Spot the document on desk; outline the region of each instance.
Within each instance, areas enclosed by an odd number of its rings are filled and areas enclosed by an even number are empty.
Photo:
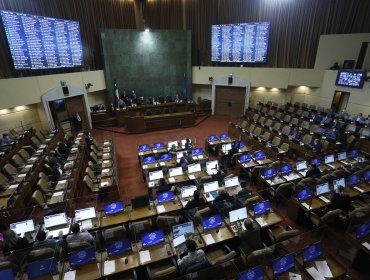
[[[367,242],[363,242],[362,244],[366,249],[370,250],[370,244]]]
[[[198,155],[198,159],[203,159],[203,155]]]
[[[303,277],[299,274],[294,273],[290,272],[289,273],[289,280],[301,280],[302,278]]]
[[[141,265],[142,264],[148,262],[151,260],[150,253],[150,251],[148,250],[144,250],[146,251],[140,251],[139,256]]]
[[[355,187],[353,188],[361,192],[362,194],[364,191],[364,190],[358,187]]]
[[[143,169],[147,169],[148,167],[148,165],[143,165],[142,167]]]
[[[324,278],[315,267],[311,267],[306,269],[309,274],[314,278],[312,279],[319,280],[325,280],[325,276]]]
[[[12,184],[14,185],[11,185],[7,188],[10,189],[14,189],[18,187],[20,185],[16,184]]]
[[[259,217],[255,219],[260,226],[266,226],[268,223],[264,220],[266,219],[261,218],[263,217]]]
[[[76,270],[70,270],[72,271],[67,271],[64,275],[63,280],[74,280],[76,275]]]
[[[310,207],[307,203],[304,202],[300,204],[305,207],[307,209],[311,209],[311,205]]]
[[[203,240],[204,239],[206,244],[209,245],[215,243],[215,241],[212,235],[211,234],[207,234],[203,236]]]
[[[195,175],[191,174],[188,176],[190,180],[194,180],[195,179]]]
[[[156,207],[157,209],[158,214],[160,214],[166,211],[165,207],[163,205],[159,205]]]
[[[333,275],[328,265],[326,260],[322,261],[315,261],[315,264],[317,269],[322,276],[328,278],[333,278]]]
[[[330,203],[330,200],[323,196],[318,197],[326,203]]]
[[[106,169],[102,169],[102,173],[107,173],[111,170],[108,168],[104,168]]]
[[[83,228],[87,230],[93,227],[92,220],[90,219],[86,220],[85,220],[81,222],[82,229]]]
[[[155,182],[152,181],[148,183],[148,186],[152,188],[153,187],[155,186]]]
[[[61,191],[53,193],[52,197],[53,195],[53,197],[60,196],[64,194],[64,191]]]
[[[66,180],[61,180],[57,182],[58,185],[63,184],[64,184],[68,181]]]
[[[104,264],[104,275],[110,274],[115,272],[115,261],[113,260],[109,260],[111,261],[105,261]]]
[[[109,162],[109,160],[103,160],[103,163],[108,164]]]
[[[168,181],[172,183],[176,181],[175,178],[171,177],[170,178],[169,176]]]

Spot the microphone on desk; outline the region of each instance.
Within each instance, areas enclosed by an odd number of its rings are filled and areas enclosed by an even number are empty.
[[[220,228],[217,228],[216,233],[219,233]]]

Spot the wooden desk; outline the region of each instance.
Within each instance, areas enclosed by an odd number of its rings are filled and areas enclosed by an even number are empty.
[[[302,202],[299,202],[295,197],[288,200],[287,201],[287,214],[290,219],[295,222],[298,222],[299,218],[299,216],[308,211],[318,209],[327,205],[325,202],[318,198],[314,196],[312,196],[312,200],[308,199]],[[306,208],[305,204],[308,204]]]
[[[144,207],[139,208],[135,209],[130,208],[132,207],[128,208],[131,209],[129,212],[130,217],[130,221],[133,221],[148,218],[156,215],[157,213],[156,208],[151,206],[150,210],[148,205]]]
[[[272,267],[273,266],[267,266],[269,267],[265,270],[267,278],[271,280],[279,280],[279,279],[283,280],[290,279],[289,276],[289,271],[287,272],[285,272],[276,277],[273,276]],[[304,275],[304,271],[303,273],[296,265],[296,267],[291,269],[290,272],[301,275],[301,276]],[[301,278],[304,279],[306,278]]]
[[[268,214],[259,215],[256,217],[252,211],[249,211],[250,214],[253,218],[259,225],[262,228],[264,228],[272,226],[277,224],[283,221],[284,219],[281,215],[275,212],[270,211]]]
[[[221,227],[217,229],[212,229],[205,232],[203,230],[201,226],[198,226],[197,230],[202,239],[204,246],[208,246],[229,240],[230,239],[234,238],[234,233],[228,228],[224,222],[223,222]],[[216,242],[208,244],[206,242],[206,238],[205,236],[207,235],[210,234],[214,240]]]
[[[166,236],[164,242],[156,245],[143,248],[142,247],[141,241],[137,242],[136,244],[138,251],[139,252],[143,250],[148,250],[150,254],[150,261],[144,262],[141,261],[139,256],[139,261],[140,265],[145,265],[156,262],[173,257],[175,254],[170,243],[168,236]],[[169,252],[170,254],[167,253]]]
[[[92,280],[99,279],[101,276],[101,270],[98,264],[99,263],[100,265],[100,260],[98,259],[99,261],[91,263],[86,264],[82,266],[75,270],[76,274],[75,275],[75,279],[82,280]],[[65,262],[64,267],[64,269],[62,275],[62,279],[64,279],[66,273],[70,272],[70,267],[68,262]]]
[[[61,279],[61,277],[63,274],[64,267],[64,263],[60,262],[57,263],[57,268],[58,274],[53,274],[55,275],[49,274],[47,274],[43,276],[35,278],[32,279],[35,280],[50,280]],[[14,275],[14,279],[28,280],[29,278],[26,272],[25,272],[21,274],[21,277],[16,277],[18,276]],[[6,280],[8,279],[3,279]]]
[[[156,209],[157,213],[160,214],[166,214],[172,212],[177,211],[182,209],[182,206],[181,201],[180,203],[176,197],[175,200],[160,204],[157,203],[157,201],[155,201]],[[164,212],[162,208],[164,207]],[[161,207],[162,205],[163,207]]]
[[[172,177],[166,177],[166,180],[168,184],[173,184],[182,183],[188,181],[189,181],[189,177],[185,174],[181,175]]]
[[[138,253],[137,252],[136,247],[133,247],[133,251],[125,253],[120,255],[114,256],[108,258],[107,253],[106,251],[102,252],[101,258],[102,260],[102,276],[112,275],[121,273],[122,272],[134,269],[140,266],[139,261]],[[105,263],[110,261],[115,263],[115,271],[106,273],[105,270]],[[128,260],[127,265],[125,262],[126,258]]]
[[[209,176],[205,170],[203,170],[199,172],[189,173],[191,174],[187,173],[188,178],[191,180],[193,180],[201,178],[209,177]]]
[[[126,208],[125,211],[121,213],[114,215],[106,215],[102,212],[100,212],[100,227],[103,228],[111,227],[117,225],[125,223],[129,221],[129,213]]]
[[[13,193],[17,192],[17,189],[20,184],[10,184],[12,185],[8,185],[5,190],[0,193],[0,197],[8,197],[12,195]]]

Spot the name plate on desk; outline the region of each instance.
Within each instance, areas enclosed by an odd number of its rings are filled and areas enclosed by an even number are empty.
[[[213,234],[207,234],[203,236],[203,238],[206,244],[209,245],[215,243],[215,241],[212,235]]]
[[[261,226],[266,226],[268,223],[261,217],[259,217],[255,219],[257,223]]]
[[[302,204],[301,202],[302,206],[303,206],[307,209],[311,209],[311,208],[307,203],[303,202]]]
[[[166,211],[165,207],[163,205],[159,205],[156,207],[157,209],[158,214],[160,214]]]

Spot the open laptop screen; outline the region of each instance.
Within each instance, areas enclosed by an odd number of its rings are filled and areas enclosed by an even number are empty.
[[[163,170],[155,170],[157,171],[153,171],[149,172],[149,181],[152,181],[157,180],[164,177],[163,172]]]
[[[201,171],[201,167],[200,163],[194,163],[196,164],[192,164],[188,165],[188,172],[189,174],[197,172],[200,172]]]
[[[334,154],[330,154],[332,155],[326,155],[325,158],[325,162],[324,160],[325,164],[330,164],[334,162]]]
[[[0,279],[10,280],[14,280],[14,276],[13,272],[11,268],[6,269],[0,270]]]
[[[96,258],[95,257],[96,252],[95,247],[90,247],[80,250],[74,251],[68,254],[68,258],[71,268],[75,269],[85,264],[92,262],[94,262]]]
[[[183,173],[182,167],[177,167],[169,169],[169,176],[172,177],[182,175]]]
[[[57,262],[55,258],[50,258],[46,259],[32,262],[27,264],[26,270],[27,272],[28,278],[31,279],[37,278],[48,274],[55,274],[58,272],[57,269]],[[4,279],[8,279],[6,278],[1,278]]]
[[[132,251],[131,242],[131,240],[129,239],[124,239],[122,240],[114,241],[107,244],[106,248],[107,248],[108,255],[111,256],[117,255]]]
[[[164,153],[166,154],[162,154],[160,157],[160,161],[168,161],[172,159],[172,154],[168,153]]]
[[[156,160],[155,156],[146,156],[148,157],[144,157],[143,162],[143,164],[151,164],[156,162]]]
[[[210,161],[206,162],[206,168],[207,170],[216,169],[218,165],[218,161],[216,160],[212,160],[214,161]]]
[[[215,215],[207,218],[206,218],[202,220],[202,225],[204,230],[208,230],[213,229],[217,227],[221,226],[222,222],[222,219],[220,215],[218,214]]]
[[[227,133],[223,133],[221,134],[220,135],[220,140],[225,140],[229,138],[229,135]]]
[[[264,280],[264,270],[262,266],[257,266],[246,271],[239,273],[238,278],[238,280]]]
[[[181,188],[181,197],[183,198],[192,197],[194,193],[195,190],[197,190],[196,186],[192,186],[194,185],[190,186],[185,186]]]
[[[334,190],[335,192],[339,186],[345,187],[346,186],[345,182],[345,178],[340,178],[333,180],[333,184]]]
[[[198,156],[203,154],[203,152],[202,148],[197,148],[192,150],[192,155],[194,156]]]
[[[143,144],[145,145],[140,145],[138,148],[139,152],[144,152],[149,150],[150,149],[150,145],[148,144]]]
[[[23,234],[29,232],[35,231],[34,224],[33,220],[25,220],[27,221],[23,221],[15,223],[10,224],[10,229],[14,231],[17,234]]]
[[[270,202],[268,200],[258,203],[254,204],[254,215],[261,215],[269,212],[270,210]]]
[[[217,191],[219,188],[218,181],[212,181],[214,182],[204,183],[204,192],[207,193],[214,191]]]
[[[256,160],[261,160],[265,158],[266,156],[265,152],[263,151],[259,151],[255,153],[254,156]]]
[[[104,205],[104,211],[106,215],[113,215],[122,212],[124,210],[124,206],[123,202],[119,201],[115,202],[114,202]]]
[[[65,213],[61,213],[52,215],[44,216],[44,222],[45,228],[48,228],[65,224],[67,224],[67,220],[66,215]]]
[[[154,143],[153,146],[154,151],[155,150],[159,150],[164,148],[164,143],[162,142],[158,143]]]
[[[320,158],[314,158],[311,160],[311,164],[316,166],[320,166],[321,165],[321,161]]]
[[[359,225],[356,229],[356,238],[359,239],[367,236],[368,234],[369,236],[370,230],[370,222],[366,222],[368,223],[365,223],[361,225]]]
[[[302,254],[304,263],[305,262],[309,262],[313,261],[322,255],[323,251],[322,243],[321,242],[317,242],[303,249]]]
[[[359,151],[357,150],[352,150],[350,153],[350,157],[353,158],[357,158],[359,155]]]
[[[212,135],[208,136],[208,141],[211,142],[212,142],[217,140],[217,136],[215,135]]]
[[[277,175],[277,172],[275,168],[268,168],[264,170],[264,177],[265,179],[269,179]]]
[[[88,208],[75,210],[75,219],[77,222],[80,221],[88,219],[95,218],[96,216],[96,212],[94,207],[90,207]]]
[[[246,154],[241,155],[239,160],[240,160],[241,163],[248,162],[251,160],[251,155],[250,153],[246,153]]]
[[[288,164],[286,164],[282,166],[280,170],[281,174],[284,175],[291,173],[293,170],[292,165]]]
[[[295,258],[293,253],[286,255],[273,261],[272,265],[273,271],[273,275],[276,276],[277,276],[293,268],[294,266],[294,260]]]
[[[172,229],[174,237],[176,238],[182,235],[186,235],[184,236],[190,235],[194,233],[194,226],[193,222],[189,222],[181,224],[172,226]]]
[[[239,184],[239,180],[238,176],[233,176],[231,177],[226,177],[224,180],[225,188],[230,187],[238,186]]]
[[[354,174],[350,176],[349,179],[349,185],[356,185],[360,183],[360,176],[358,174]]]
[[[159,193],[157,196],[157,199],[158,203],[165,203],[169,201],[174,200],[174,193],[172,191],[168,191],[168,192]]]
[[[327,193],[331,190],[329,188],[329,184],[327,183],[322,183],[324,184],[320,184],[316,186],[316,194],[319,196]]]
[[[229,216],[230,222],[231,223],[241,220],[243,220],[247,218],[247,211],[246,207],[242,207],[244,208],[237,209],[229,212]]]
[[[141,238],[143,248],[145,247],[152,246],[164,241],[164,231],[162,230],[157,230],[159,231],[154,231],[143,235]]]
[[[175,147],[178,147],[178,141],[169,141],[167,144],[167,145],[169,149],[172,148],[173,144]]]
[[[338,154],[338,159],[339,161],[346,160],[347,156],[346,152],[341,152],[339,153]]]
[[[296,167],[297,171],[303,170],[307,169],[307,162],[305,161],[300,161],[296,163]]]
[[[298,201],[303,201],[311,197],[311,190],[309,188],[305,188],[298,191]]]
[[[365,171],[363,175],[363,177],[365,181],[369,181],[370,179],[370,170],[366,171]]]

